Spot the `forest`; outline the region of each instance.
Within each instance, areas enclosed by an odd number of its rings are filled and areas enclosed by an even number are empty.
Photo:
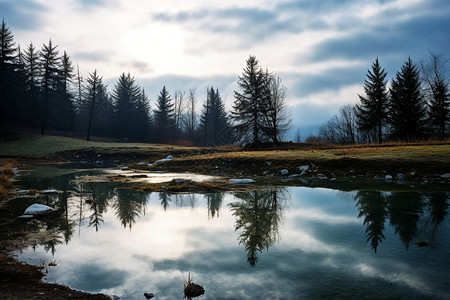
[[[0,31],[0,132],[20,131],[44,134],[68,135],[89,140],[93,137],[110,138],[121,141],[145,142],[213,146],[229,144],[259,144],[268,142],[277,144],[285,140],[286,133],[293,127],[289,109],[286,103],[287,89],[278,75],[260,67],[255,56],[250,55],[246,62],[246,66],[237,81],[239,90],[234,92],[234,103],[230,112],[226,111],[224,102],[218,89],[211,86],[206,92],[206,98],[199,110],[196,87],[186,91],[177,90],[172,96],[164,85],[151,108],[148,94],[130,73],[122,73],[112,88],[104,84],[102,76],[95,69],[84,78],[80,73],[78,64],[74,65],[68,53],[59,49],[51,39],[39,49],[32,42],[23,49],[15,43],[13,34],[3,18]],[[409,141],[448,138],[450,113],[449,76],[445,56],[431,53],[418,65],[409,57],[391,82],[386,79],[387,74],[377,58],[368,72],[364,85],[365,95],[359,95],[360,104],[342,106],[337,114],[320,126],[319,134],[306,137],[306,142],[327,142],[339,144],[370,143],[381,143],[387,141]]]
[[[290,121],[285,102],[286,88],[279,77],[259,67],[257,59],[251,55],[247,62],[247,68],[238,83],[244,89],[241,93],[236,92],[235,108],[231,113],[227,112],[218,88],[208,87],[204,103],[198,113],[196,87],[186,91],[176,91],[173,96],[164,85],[157,97],[154,109],[151,109],[147,92],[140,86],[131,74],[121,74],[111,91],[104,83],[101,75],[95,70],[83,78],[79,70],[79,66],[74,64],[66,51],[61,52],[51,39],[39,49],[32,42],[24,49],[15,44],[14,36],[3,18],[0,31],[1,46],[0,51],[0,131],[15,130],[44,134],[48,133],[81,137],[89,140],[93,137],[111,138],[122,141],[165,143],[213,146],[235,143],[247,143],[249,136],[255,144],[264,141],[280,142],[288,127]]]
[[[447,60],[443,55],[431,53],[417,65],[409,56],[390,83],[386,80],[387,73],[380,63],[378,57],[373,63],[367,74],[367,78],[364,82],[364,89],[365,95],[359,95],[360,104],[342,106],[337,113],[320,127],[318,136],[310,137],[310,140],[323,141],[339,144],[381,143],[387,141],[418,141],[427,139],[442,140],[449,138],[450,102],[449,84],[450,80]]]

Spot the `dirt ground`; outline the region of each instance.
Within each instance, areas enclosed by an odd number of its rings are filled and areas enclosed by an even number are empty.
[[[45,283],[41,280],[44,275],[41,268],[37,266],[27,264],[16,260],[9,255],[0,255],[0,299],[79,299],[87,299],[98,300],[111,299],[111,297],[100,294],[90,294],[73,290],[66,286],[57,284]]]

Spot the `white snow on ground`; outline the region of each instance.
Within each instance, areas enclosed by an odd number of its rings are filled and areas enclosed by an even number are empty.
[[[33,215],[35,214],[54,210],[53,208],[45,205],[39,204],[33,204],[30,206],[25,210],[24,215]]]
[[[236,185],[237,184],[245,184],[256,183],[256,181],[252,179],[230,179],[229,182]]]

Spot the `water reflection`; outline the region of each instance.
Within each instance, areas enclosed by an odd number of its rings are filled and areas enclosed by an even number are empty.
[[[63,211],[58,218],[16,222],[27,230],[49,230],[45,239],[36,239],[26,259],[36,251],[36,256],[46,253],[62,260],[49,280],[68,284],[76,288],[119,295],[124,299],[140,299],[144,291],[165,291],[161,299],[177,299],[182,289],[171,292],[173,285],[190,271],[206,290],[205,299],[244,299],[267,298],[292,299],[318,297],[362,298],[369,289],[398,298],[403,295],[417,295],[410,299],[433,297],[444,300],[447,296],[445,278],[450,276],[448,269],[449,245],[448,234],[450,230],[448,219],[449,193],[421,193],[368,191],[340,192],[322,189],[296,188],[266,188],[245,192],[210,194],[192,194],[144,193],[118,187],[116,183],[77,183],[73,174],[63,180],[23,182],[30,187],[42,189],[52,188],[65,191],[61,194],[37,198],[38,202],[59,208]],[[18,216],[34,199],[24,199],[15,210]],[[413,244],[419,241],[430,243],[430,247],[421,248]],[[154,288],[148,289],[149,281]]]
[[[444,222],[448,213],[449,197],[448,193],[429,193],[397,192],[385,193],[378,191],[358,191],[355,196],[355,201],[359,211],[358,218],[364,218],[363,224],[366,226],[366,236],[375,254],[379,245],[385,238],[384,233],[386,220],[389,220],[389,224],[395,228],[395,232],[407,250],[412,243],[422,243],[422,245],[429,244],[434,242],[440,225]]]
[[[278,239],[279,233],[279,225],[282,219],[282,213],[284,209],[283,204],[287,190],[280,188],[267,189],[236,193],[234,195],[242,201],[230,203],[229,207],[236,219],[235,231],[241,230],[239,243],[244,245],[247,252],[248,260],[250,266],[254,267],[258,260],[258,252],[261,253],[264,249],[268,250]]]

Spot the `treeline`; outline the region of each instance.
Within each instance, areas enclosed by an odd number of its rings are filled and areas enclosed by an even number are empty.
[[[387,140],[394,141],[412,141],[428,139],[445,139],[449,137],[450,103],[449,83],[450,79],[447,67],[447,61],[443,56],[431,53],[418,65],[413,62],[409,56],[390,83],[386,79],[387,73],[381,66],[377,57],[367,74],[367,78],[364,83],[365,96],[358,95],[361,103],[341,107],[338,113],[320,127],[318,139],[333,143],[347,144],[362,143],[381,143]]]
[[[197,90],[177,91],[172,96],[164,85],[159,93],[151,109],[148,94],[129,73],[121,75],[110,92],[96,69],[85,78],[81,76],[78,65],[74,66],[67,52],[61,53],[51,39],[38,50],[31,42],[24,50],[14,42],[14,36],[3,20],[0,31],[0,132],[10,128],[32,129],[44,134],[50,130],[83,135],[88,140],[93,136],[113,138],[126,141],[197,144],[211,146],[235,143],[258,143],[268,141],[278,142],[288,128],[289,120],[284,103],[286,91],[279,77],[260,68],[256,59],[251,56],[247,62],[247,67],[238,82],[242,91],[236,93],[236,102],[230,115],[226,110],[224,102],[217,88],[211,87],[207,89],[205,101],[201,108],[197,109]]]

